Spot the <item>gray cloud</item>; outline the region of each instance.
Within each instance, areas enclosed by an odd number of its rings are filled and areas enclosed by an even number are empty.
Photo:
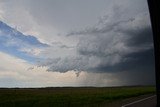
[[[64,48],[68,49],[75,48],[72,46],[68,46],[60,42],[52,42],[52,46],[55,47],[53,46],[60,48]]]
[[[111,73],[116,75],[122,81],[127,84],[138,84],[137,82],[143,79],[142,83],[146,84],[150,84],[154,83],[154,58],[153,47],[152,32],[150,22],[149,14],[146,9],[145,11],[141,11],[138,13],[131,10],[127,10],[126,7],[114,5],[108,14],[99,19],[99,20],[95,26],[89,27],[85,29],[76,31],[72,31],[65,36],[71,38],[77,38],[77,45],[75,48],[76,53],[62,57],[47,59],[46,62],[41,62],[40,66],[48,66],[48,71],[65,72],[72,70],[79,71],[83,71],[95,73]],[[123,72],[127,72],[126,76]],[[118,72],[122,72],[122,74]],[[135,77],[131,77],[134,75]],[[88,79],[85,81],[84,79],[85,83]]]
[[[124,71],[149,70],[153,70],[154,61],[153,60],[153,54],[152,33],[149,20],[149,16],[147,12],[145,12],[140,15],[138,15],[134,17],[128,17],[128,19],[123,19],[122,17],[116,18],[118,17],[116,13],[118,13],[119,9],[119,8],[115,9],[114,7],[114,13],[112,15],[105,18],[100,19],[99,23],[95,26],[81,31],[75,31],[68,34],[67,36],[77,36],[78,39],[79,37],[79,41],[77,45],[77,53],[74,57],[70,56],[63,58],[59,58],[59,60],[52,59],[48,62],[52,62],[46,66],[50,68],[47,70],[52,71],[67,72],[67,71],[76,69],[85,71],[100,72]],[[120,12],[118,15],[121,14]]]

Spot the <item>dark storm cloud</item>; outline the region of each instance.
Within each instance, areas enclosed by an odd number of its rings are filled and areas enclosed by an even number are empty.
[[[91,72],[115,72],[130,71],[139,72],[150,71],[154,71],[154,65],[153,46],[152,33],[149,18],[149,14],[146,12],[137,15],[131,16],[127,16],[129,14],[129,10],[128,13],[122,12],[120,11],[124,9],[115,8],[114,9],[113,13],[105,16],[98,21],[98,24],[92,27],[87,28],[83,30],[70,32],[67,36],[68,37],[77,37],[79,41],[77,44],[76,51],[76,55],[72,55],[67,57],[63,57],[56,59],[51,59],[47,61],[51,63],[46,64],[47,62],[40,65],[45,66],[49,66],[48,71],[53,71],[66,72],[70,70],[75,70]],[[126,17],[124,18],[125,15]]]
[[[118,71],[136,71],[140,72],[149,71],[153,71],[154,69],[154,58],[153,49],[149,49],[151,50],[148,50],[140,52],[133,53],[123,56],[122,60],[123,59],[121,62],[114,65],[109,66],[107,65],[101,65],[98,67],[93,69],[93,71],[103,71],[103,72],[107,71],[111,72],[115,71],[113,72]]]
[[[79,54],[86,56],[87,55],[88,57],[93,56],[99,57],[101,60],[101,64],[98,65],[98,67],[94,67],[89,70],[92,71],[104,72],[130,71],[154,71],[154,64],[153,45],[152,34],[150,26],[142,26],[142,28],[133,31],[131,30],[132,29],[121,32],[121,30],[117,31],[117,33],[114,32],[113,34],[122,33],[122,35],[124,34],[125,36],[116,37],[119,39],[115,40],[115,38],[109,39],[112,41],[108,41],[106,37],[102,37],[102,39],[96,38],[95,41],[90,42],[89,41],[87,46],[85,43],[80,43],[78,47],[78,50]],[[111,61],[117,58],[118,56],[118,59],[116,63],[110,64],[111,63],[113,62]],[[102,33],[101,30],[100,32],[96,32],[98,33]],[[122,46],[122,47],[120,46],[121,44]],[[110,35],[113,36],[115,35]],[[97,42],[100,41],[102,42]]]

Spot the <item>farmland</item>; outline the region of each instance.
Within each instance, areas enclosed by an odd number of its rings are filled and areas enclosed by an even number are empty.
[[[135,87],[87,87],[60,87],[54,88],[50,87],[46,88],[1,88],[0,91],[0,107],[100,107],[104,105],[104,104],[111,103],[115,101],[120,101],[124,99],[140,96],[142,95],[153,94],[155,93],[155,87],[151,86],[139,86]]]

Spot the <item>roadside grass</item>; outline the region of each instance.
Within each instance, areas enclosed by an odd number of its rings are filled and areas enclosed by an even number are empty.
[[[97,107],[101,106],[100,107],[105,103],[110,103],[116,101],[138,96],[148,94],[154,94],[155,92],[155,87],[150,86],[147,86],[143,87],[105,87],[101,88],[89,87],[79,87],[75,88],[71,87],[53,88],[46,88],[24,89],[18,88],[20,89],[0,89],[0,107]]]

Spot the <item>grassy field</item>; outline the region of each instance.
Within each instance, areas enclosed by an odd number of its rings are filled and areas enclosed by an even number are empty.
[[[0,89],[0,107],[99,107],[103,106],[103,104],[109,103],[120,100],[138,96],[142,95],[155,93],[155,87],[151,87],[147,86],[149,87],[115,87],[101,88],[87,87],[71,88],[73,87],[55,88],[45,88],[25,89]]]

